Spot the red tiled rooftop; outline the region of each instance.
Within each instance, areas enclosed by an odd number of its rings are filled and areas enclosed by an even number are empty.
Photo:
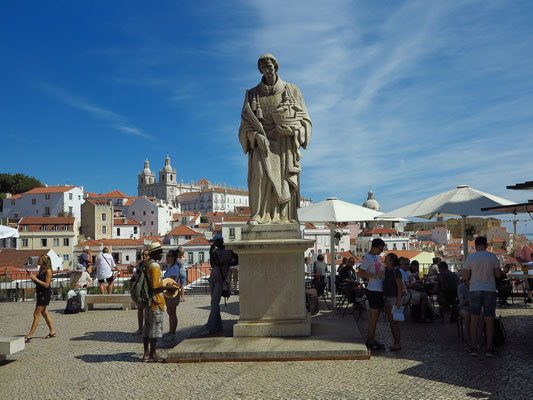
[[[182,224],[180,224],[175,228],[165,235],[168,236],[201,236],[201,234]]]
[[[71,190],[76,187],[74,186],[52,186],[48,187],[40,187],[32,189],[31,190],[24,193],[25,194],[40,194],[59,193],[63,193]]]
[[[74,224],[75,217],[23,217],[19,224],[20,225],[70,225]]]
[[[423,230],[421,230],[417,232],[416,235],[431,235],[431,232]]]
[[[3,267],[26,267],[26,263],[29,257],[38,257],[49,252],[49,249],[31,250],[22,250],[8,249],[0,250],[0,268],[2,268],[1,273],[3,274],[4,272]]]
[[[239,221],[243,222],[247,222],[250,218],[251,217],[241,216],[234,216],[230,217],[224,217],[224,222],[239,222]]]
[[[199,236],[183,244],[183,246],[192,246],[205,245],[210,246],[210,242],[204,237],[203,236]]]
[[[110,192],[94,196],[96,198],[129,198],[129,196],[118,190],[115,190]]]
[[[143,240],[129,239],[102,239],[96,240],[90,239],[92,240],[87,240],[74,246],[81,248],[86,245],[91,247],[98,246],[102,244],[105,246],[138,246],[143,244]]]

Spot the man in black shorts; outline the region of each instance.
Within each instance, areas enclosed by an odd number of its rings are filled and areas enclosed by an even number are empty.
[[[370,312],[370,318],[368,328],[367,340],[366,345],[371,350],[384,350],[385,346],[375,340],[375,332],[380,313],[384,306],[383,282],[386,269],[382,266],[379,255],[384,251],[385,243],[381,238],[373,239],[370,251],[364,257],[357,273],[359,278],[368,279],[367,294],[367,298],[369,302]]]

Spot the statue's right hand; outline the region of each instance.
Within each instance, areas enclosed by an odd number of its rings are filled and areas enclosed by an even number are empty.
[[[264,136],[260,134],[257,134],[255,138],[256,139],[257,147],[261,150],[266,150],[269,144],[268,141],[268,139]]]

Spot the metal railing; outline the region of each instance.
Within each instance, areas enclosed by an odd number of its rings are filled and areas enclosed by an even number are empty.
[[[36,299],[35,284],[28,276],[25,272],[0,275],[0,302],[11,301],[30,301]],[[187,268],[187,277],[185,289],[186,293],[200,293],[205,294],[209,293],[209,285],[208,280],[211,270],[209,264],[205,264],[193,265]],[[70,277],[71,271],[55,271],[53,275],[51,283],[52,295],[52,300],[65,300],[68,292],[71,288],[70,283]],[[119,275],[115,277],[113,292],[117,294],[126,294],[130,292],[130,281],[132,274],[127,272],[121,271]],[[99,293],[98,283],[95,276],[92,276],[93,282],[91,286],[87,289],[88,294],[95,294]]]

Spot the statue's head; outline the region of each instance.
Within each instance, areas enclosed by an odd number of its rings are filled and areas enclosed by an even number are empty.
[[[279,68],[279,64],[277,60],[273,55],[269,53],[265,53],[259,57],[258,62],[257,61],[259,71],[263,74],[262,68],[265,64],[272,63],[274,67],[276,74]]]

